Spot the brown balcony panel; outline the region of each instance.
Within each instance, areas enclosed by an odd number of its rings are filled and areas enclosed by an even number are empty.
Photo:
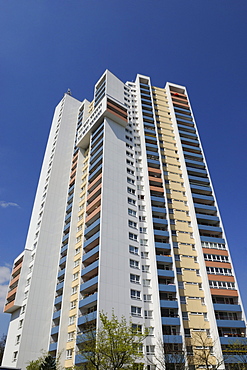
[[[91,213],[86,217],[85,222],[86,223],[92,219],[96,214],[100,212],[101,208],[100,206],[98,207]]]
[[[162,184],[163,180],[162,182],[162,178],[155,177],[153,176],[149,176],[149,181],[157,182]]]
[[[237,290],[224,289],[210,288],[211,294],[212,295],[223,296],[227,296],[225,297],[231,296],[238,297],[238,293]]]
[[[87,200],[88,202],[94,194],[98,192],[97,191],[101,189],[102,185],[101,183],[88,195]]]
[[[231,264],[226,262],[219,262],[209,261],[205,261],[205,265],[209,267],[213,267],[226,268],[230,268],[228,269],[232,268]]]
[[[208,274],[208,279],[214,281],[222,281],[231,282],[235,282],[235,280],[233,276],[221,275],[212,274]]]
[[[88,192],[102,177],[102,171],[88,186]]]
[[[100,204],[101,200],[101,193],[99,196],[95,198],[92,202],[88,204],[86,209],[86,213],[89,214],[93,211],[93,208],[97,208]]]
[[[163,194],[164,193],[163,188],[164,187],[150,186],[150,190],[158,192]]]
[[[8,292],[7,297],[6,296],[7,300],[17,292],[17,287],[15,287],[15,288]]]
[[[215,255],[221,255],[228,256],[228,251],[224,250],[213,249],[209,248],[201,248],[203,249],[203,253],[205,253]]]

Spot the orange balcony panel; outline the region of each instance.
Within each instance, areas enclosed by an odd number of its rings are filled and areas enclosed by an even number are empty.
[[[9,297],[10,297],[16,293],[17,291],[17,287],[15,287],[15,288],[8,292],[7,297],[5,298],[9,299]]]
[[[205,261],[205,265],[209,267],[213,267],[226,268],[232,268],[231,264],[226,262],[219,262],[209,261]]]
[[[113,111],[110,107],[106,110],[110,113],[113,114],[119,118],[120,118],[125,121],[127,122],[127,118],[123,117],[122,115],[117,113],[118,112]],[[119,113],[121,113],[120,111]]]
[[[186,97],[176,96],[172,96],[172,100],[177,100],[181,102],[182,103],[187,103],[188,102]]]
[[[228,252],[226,250],[222,250],[207,248],[201,248],[203,249],[203,253],[211,254],[216,255],[221,255],[228,256]]]
[[[176,96],[186,97],[186,95],[184,94],[171,91],[171,95]]]
[[[152,168],[148,167],[148,171],[151,172],[153,172],[161,174],[161,170],[156,168]]]
[[[101,208],[100,206],[98,207],[91,213],[86,217],[85,222],[87,222],[91,219],[98,213],[100,212]]]
[[[210,291],[211,291],[211,295],[224,296],[229,297],[227,296],[231,296],[238,297],[238,293],[237,290],[223,289],[219,289],[211,288]]]
[[[70,186],[74,185],[75,181],[75,178],[72,178],[69,183],[69,187]]]
[[[14,300],[9,303],[5,305],[3,312],[6,313],[11,309],[14,305],[15,300]]]
[[[88,187],[88,192],[92,186],[93,187],[95,183],[96,183],[100,180],[102,176],[102,172],[101,171],[100,175],[99,175],[92,181]]]
[[[77,162],[78,158],[78,151],[75,156],[73,158],[72,163],[75,164],[73,163]]]
[[[101,194],[97,197],[89,204],[88,205],[86,209],[86,213],[90,213],[90,209],[92,212],[93,208],[98,207],[101,201]]]
[[[151,176],[149,176],[149,180],[152,181],[162,183],[162,179],[157,177]]]
[[[10,281],[9,286],[11,286],[19,280],[20,276],[20,274],[19,274],[16,276]]]
[[[102,185],[101,183],[88,195],[87,200],[89,200],[96,192],[97,194],[97,190],[98,191],[101,189]]]
[[[208,274],[208,279],[214,281],[220,281],[235,282],[235,280],[233,276],[219,275],[212,274]]]
[[[91,243],[84,248],[85,251],[87,252],[94,248],[95,247],[99,245],[99,238],[95,239],[97,240],[92,241],[92,243]]]
[[[185,104],[178,102],[173,101],[173,105],[177,105],[183,107],[189,108],[188,104]]]
[[[22,265],[22,262],[20,263],[14,267],[12,271],[12,275],[16,273],[17,271],[21,269]]]
[[[76,168],[71,172],[70,177],[71,179],[75,176],[76,172]]]
[[[150,190],[162,193],[163,194],[164,193],[163,188],[163,187],[150,186]]]

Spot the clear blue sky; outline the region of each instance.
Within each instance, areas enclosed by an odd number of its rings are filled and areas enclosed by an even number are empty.
[[[247,221],[246,212],[247,206],[246,195],[247,173],[246,168],[247,110],[246,97],[247,75],[246,71],[247,61],[247,4],[246,0],[175,0],[6,0],[0,0],[0,82],[1,125],[0,144],[0,168],[1,172],[0,193],[0,303],[3,303],[9,270],[15,257],[23,250],[36,187],[54,108],[69,87],[72,91],[73,96],[80,100],[85,98],[92,99],[94,84],[107,67],[123,81],[135,79],[136,73],[151,75],[153,85],[162,86],[168,81],[186,85],[189,93],[222,215],[244,303],[247,309],[247,297],[246,284],[247,272],[246,225]],[[0,335],[7,331],[9,315],[0,314]]]

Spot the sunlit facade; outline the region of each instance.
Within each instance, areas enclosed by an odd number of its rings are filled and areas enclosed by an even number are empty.
[[[88,324],[99,326],[99,312],[104,311],[128,318],[141,330],[148,326],[150,335],[144,341],[143,349],[145,368],[153,370],[158,354],[158,347],[162,341],[169,352],[179,351],[185,355],[185,363],[192,370],[199,366],[194,362],[199,350],[209,350],[211,358],[221,361],[227,345],[236,337],[239,342],[246,337],[246,322],[229,251],[211,181],[188,96],[185,87],[169,83],[163,88],[153,87],[149,76],[137,75],[135,82],[124,83],[107,70],[95,85],[93,102],[86,100],[81,102],[66,94],[56,108],[39,181],[25,249],[15,260],[4,312],[11,313],[11,317],[3,365],[24,369],[28,361],[38,358],[42,349],[61,356],[61,364],[67,368],[84,363],[79,353],[79,344]],[[226,369],[223,361],[219,369]],[[176,369],[176,358],[171,361]]]

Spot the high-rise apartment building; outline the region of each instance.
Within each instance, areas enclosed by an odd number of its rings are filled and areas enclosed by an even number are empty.
[[[111,315],[112,308],[117,316],[132,317],[132,322],[140,328],[149,327],[151,332],[144,341],[143,351],[147,369],[152,369],[158,347],[163,341],[166,353],[183,352],[190,369],[198,368],[198,363],[193,363],[200,351],[208,351],[212,359],[221,360],[231,340],[246,340],[246,321],[227,243],[213,189],[187,92],[185,87],[169,83],[163,88],[153,87],[149,77],[138,74],[135,81],[124,83],[107,70],[96,84],[92,103],[86,100],[81,102],[66,94],[56,108],[47,145],[29,228],[25,249],[15,260],[4,312],[12,313],[3,362],[4,366],[25,368],[27,362],[39,357],[42,349],[54,355],[61,354],[61,364],[67,368],[81,364],[82,359],[78,352],[80,338],[89,322],[99,326],[99,313],[103,311]],[[228,366],[222,362],[220,370]],[[175,356],[171,362],[176,363]]]

